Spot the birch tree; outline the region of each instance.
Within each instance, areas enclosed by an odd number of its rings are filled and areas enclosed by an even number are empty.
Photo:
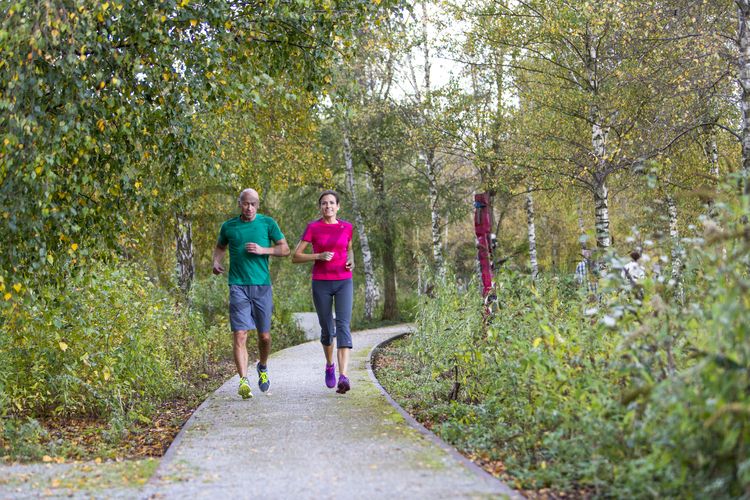
[[[517,56],[508,60],[505,65],[513,74],[512,80],[520,100],[534,103],[528,109],[539,118],[530,129],[522,130],[515,140],[535,147],[537,160],[525,168],[539,169],[542,174],[558,176],[588,191],[592,199],[586,211],[594,216],[597,247],[604,248],[611,246],[609,199],[610,183],[613,175],[627,172],[642,161],[663,151],[688,130],[702,123],[705,118],[693,109],[688,112],[681,96],[691,90],[696,92],[705,78],[692,79],[695,72],[678,61],[687,54],[696,54],[686,40],[700,40],[702,49],[707,42],[700,34],[683,36],[676,30],[691,28],[693,14],[707,7],[691,5],[680,9],[677,16],[662,2],[655,1],[646,3],[531,1],[513,3],[477,2],[473,15],[496,19],[495,33],[485,32],[486,43],[513,50]],[[673,128],[660,127],[659,116],[669,113],[672,120]]]
[[[444,247],[441,231],[443,227],[440,204],[440,179],[443,163],[438,156],[441,141],[435,120],[435,107],[431,77],[434,42],[431,32],[436,28],[430,8],[432,4],[425,0],[419,1],[419,8],[413,15],[414,27],[418,32],[414,46],[406,49],[406,76],[411,88],[411,93],[408,98],[410,106],[404,118],[411,123],[411,134],[418,153],[415,163],[415,169],[424,179],[427,189],[431,226],[431,245],[433,262],[436,274],[441,279],[445,274]],[[416,49],[421,61],[417,61],[409,49]]]
[[[352,207],[355,219],[363,261],[363,266],[365,278],[365,293],[364,314],[365,320],[372,320],[374,316],[374,311],[380,295],[376,281],[368,235],[365,226],[365,222],[360,208],[356,186],[351,147],[348,132],[343,129],[343,151],[347,183],[350,195]]]
[[[527,218],[527,229],[529,248],[529,255],[532,281],[536,281],[539,272],[537,259],[536,240],[536,230],[534,218],[534,206],[533,201],[532,192],[529,188],[526,193],[526,201],[525,205]]]

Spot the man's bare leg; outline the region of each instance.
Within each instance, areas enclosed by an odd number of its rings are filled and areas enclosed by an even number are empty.
[[[247,374],[248,358],[248,354],[246,346],[247,336],[247,330],[234,331],[234,359],[238,373],[241,378],[246,378]]]

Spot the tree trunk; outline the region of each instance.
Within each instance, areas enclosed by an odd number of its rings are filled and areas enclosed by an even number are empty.
[[[390,208],[385,188],[384,171],[382,165],[371,165],[371,173],[374,190],[378,200],[379,225],[383,240],[382,260],[384,281],[384,297],[382,319],[387,320],[398,320],[399,316],[397,296],[395,250],[395,239],[394,230],[390,215]]]
[[[382,320],[398,320],[399,314],[397,297],[396,274],[396,269],[394,249],[395,239],[392,226],[384,220],[381,220],[381,228],[383,232],[383,242],[384,246],[383,255],[384,289],[384,300]]]
[[[715,187],[719,177],[719,158],[715,127],[712,126],[707,129],[708,136],[704,146],[705,153],[709,164],[709,173],[712,191]],[[715,200],[712,193],[707,202],[707,208],[709,217],[714,218],[716,217]]]
[[[594,186],[595,224],[597,247],[605,249],[611,246],[611,241],[609,227],[608,198],[608,190],[606,186],[606,178],[608,173],[607,154],[607,142],[609,130],[603,123],[603,118],[597,103],[598,97],[598,40],[596,36],[587,33],[588,45],[587,75],[591,92],[589,108],[589,117],[591,125],[591,132],[592,150],[595,161],[594,170],[592,174]]]
[[[441,234],[441,221],[440,214],[438,210],[438,192],[437,177],[434,162],[434,150],[424,151],[425,159],[426,174],[428,180],[429,198],[431,217],[432,245],[432,251],[436,274],[441,280],[445,274],[445,264],[443,254]]]
[[[175,228],[176,254],[178,285],[180,290],[186,297],[191,288],[194,277],[195,268],[194,265],[194,249],[192,241],[192,224],[190,219],[183,214],[178,214]]]
[[[347,181],[348,187],[350,192],[352,207],[359,238],[363,261],[363,267],[365,279],[365,293],[364,314],[365,320],[372,320],[379,296],[379,292],[375,276],[372,258],[372,253],[369,245],[369,241],[357,197],[351,149],[348,133],[344,131],[343,148]]]
[[[611,241],[609,229],[608,196],[608,189],[603,178],[597,178],[594,191],[595,217],[595,226],[597,247],[603,249],[611,247]]]
[[[682,252],[678,228],[678,215],[676,203],[671,195],[667,193],[666,201],[668,212],[670,237],[672,242],[671,258],[672,264],[671,277],[675,284],[676,295],[681,302],[683,294],[681,281],[682,275]]]
[[[735,0],[738,7],[739,27],[739,81],[741,89],[742,129],[741,134],[742,156],[742,173],[744,185],[743,190],[744,194],[750,194],[750,182],[747,181],[750,174],[750,25],[750,0]]]
[[[531,191],[527,191],[526,198],[527,228],[528,233],[529,251],[532,281],[536,281],[538,273],[538,267],[536,245],[534,214],[533,201]]]

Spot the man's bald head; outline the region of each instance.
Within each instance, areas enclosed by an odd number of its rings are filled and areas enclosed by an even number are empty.
[[[240,203],[242,203],[243,199],[243,197],[247,197],[249,201],[259,201],[259,196],[256,190],[255,190],[251,188],[247,188],[243,190],[242,190],[239,196],[238,201]]]
[[[250,221],[254,220],[259,206],[259,197],[257,191],[249,188],[244,190],[239,194],[238,205],[241,211],[241,220]]]

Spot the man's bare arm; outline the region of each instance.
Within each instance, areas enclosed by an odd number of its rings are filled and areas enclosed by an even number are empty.
[[[279,257],[285,257],[290,255],[290,250],[285,238],[275,242],[273,247],[263,247],[255,243],[247,243],[245,246],[246,251],[258,255],[267,255]]]
[[[213,252],[213,274],[218,275],[222,274],[225,270],[222,265],[222,261],[226,253],[227,246],[222,246],[217,244]]]

